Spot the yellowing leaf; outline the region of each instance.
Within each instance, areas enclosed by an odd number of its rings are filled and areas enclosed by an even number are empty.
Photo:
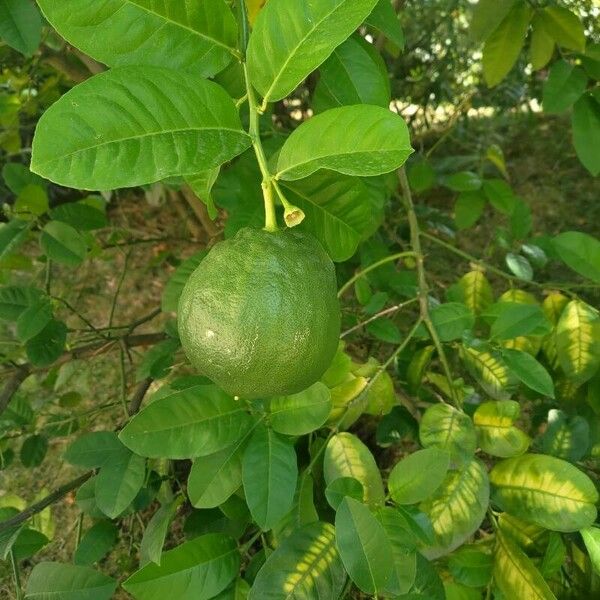
[[[374,458],[367,446],[355,436],[346,432],[341,432],[332,437],[327,446],[324,459],[324,477],[327,485],[340,477],[352,477],[357,480],[363,485],[365,502],[371,505],[383,504],[385,496],[381,475]]]
[[[526,434],[513,425],[514,421],[518,418],[520,410],[517,402],[508,400],[497,402],[485,402],[478,407],[474,414],[473,419],[478,435],[480,447],[485,452],[492,455],[506,458],[519,455],[525,452],[529,446],[530,440]]]
[[[260,11],[264,6],[268,0],[245,0],[246,7],[248,20],[251,26],[253,26],[258,15]]]
[[[502,360],[500,356],[488,350],[481,350],[471,347],[465,346],[461,346],[460,351],[460,356],[469,371],[485,391],[493,398],[497,400],[508,400],[517,387],[517,381],[515,377]]]
[[[558,360],[563,371],[568,378],[581,383],[590,379],[595,373],[600,365],[600,318],[597,311],[585,303],[579,300],[572,300],[565,308],[556,327],[556,344]]]
[[[435,533],[435,544],[423,549],[423,554],[430,559],[437,558],[450,552],[466,541],[479,527],[485,516],[489,501],[489,481],[487,472],[481,463],[474,458],[462,470],[449,472],[445,480],[432,497],[420,506],[421,510],[429,516]]]
[[[492,484],[492,499],[497,505],[510,514],[550,530],[567,532],[576,531],[593,523],[597,514],[595,505],[598,500],[598,493],[594,484],[588,476],[566,461],[542,454],[527,454],[522,456],[505,460],[497,464],[490,473],[490,480]]]
[[[493,299],[493,294],[492,289],[487,279],[482,271],[474,270],[464,275],[453,288],[457,296],[456,300],[466,305],[470,310],[476,314],[480,313],[492,303]]]
[[[494,556],[494,568],[493,573],[496,584],[506,598],[515,598],[531,600],[557,600],[541,575],[529,558],[508,535],[499,530],[496,537],[496,544]]]
[[[499,527],[505,532],[521,547],[528,552],[532,551],[535,553],[541,554],[547,545],[549,532],[545,529],[535,524],[526,522],[505,512],[500,514],[498,521]]]

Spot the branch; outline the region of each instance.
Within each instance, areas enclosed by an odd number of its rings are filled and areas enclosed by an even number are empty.
[[[149,377],[145,379],[139,383],[133,396],[129,406],[128,411],[129,416],[132,416],[138,412],[141,406],[143,399],[149,388],[152,383],[153,379]]]
[[[202,201],[189,186],[185,185],[181,187],[181,193],[188,204],[210,238],[218,237],[222,232],[211,219],[208,213],[206,206]]]
[[[0,393],[0,415],[5,411],[13,396],[16,392],[23,381],[27,378],[30,373],[30,369],[28,365],[18,366],[18,368],[12,376],[11,376]]]

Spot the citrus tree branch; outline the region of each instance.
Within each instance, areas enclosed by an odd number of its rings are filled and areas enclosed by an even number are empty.
[[[410,230],[411,245],[415,256],[417,273],[418,293],[421,317],[429,332],[435,347],[446,378],[450,387],[450,393],[454,402],[459,405],[459,401],[454,386],[450,368],[445,352],[436,330],[431,320],[428,303],[428,295],[429,289],[425,273],[424,260],[420,240],[421,232],[414,208],[412,195],[404,166],[398,170],[398,175]]]

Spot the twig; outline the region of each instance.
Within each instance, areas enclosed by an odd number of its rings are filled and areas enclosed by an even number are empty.
[[[145,379],[139,383],[136,389],[129,405],[128,412],[129,415],[132,416],[138,412],[141,406],[144,397],[152,383],[153,379],[149,377]]]
[[[340,338],[343,338],[357,330],[362,328],[370,323],[383,317],[387,315],[392,314],[400,310],[406,306],[418,301],[418,298],[414,298],[407,301],[387,308],[377,313],[364,321],[357,324],[345,331],[341,333]]]
[[[18,564],[15,557],[12,548],[9,552],[14,584],[15,588],[16,600],[22,600],[23,597],[19,569]]]
[[[109,328],[112,325],[118,299],[127,271],[128,264],[131,253],[131,249],[125,254],[123,267],[111,305],[108,324]]]
[[[421,317],[427,328],[434,344],[446,378],[448,381],[451,396],[455,404],[460,404],[460,400],[457,396],[452,377],[449,365],[445,352],[430,316],[428,304],[428,294],[429,290],[424,265],[424,258],[421,247],[420,240],[421,231],[418,222],[415,211],[409,184],[404,167],[398,169],[398,175],[401,188],[403,201],[407,212],[407,216],[409,224],[411,241],[411,246],[414,252],[416,261],[420,309]]]
[[[202,201],[188,185],[183,185],[180,192],[210,238],[218,237],[222,232],[211,219],[208,213],[206,206]]]
[[[30,373],[30,369],[28,365],[24,365],[18,367],[18,368],[9,379],[0,393],[0,415],[4,412],[8,406],[13,396],[16,392],[23,381],[27,378]]]

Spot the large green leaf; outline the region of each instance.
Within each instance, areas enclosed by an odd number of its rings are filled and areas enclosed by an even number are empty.
[[[546,28],[540,13],[536,13],[532,21],[532,29],[529,54],[531,63],[534,71],[537,71],[546,66],[551,59],[554,51],[555,43],[553,38]]]
[[[334,527],[327,523],[315,522],[298,529],[283,541],[269,557],[258,573],[248,596],[248,600],[339,600],[346,578],[345,572],[335,544]]]
[[[115,524],[109,521],[101,520],[96,523],[89,529],[85,533],[78,545],[74,554],[73,559],[74,563],[78,565],[90,565],[102,559],[111,549],[115,544],[118,534],[118,530]]]
[[[269,410],[271,426],[277,432],[288,435],[304,435],[319,429],[326,421],[331,411],[332,403],[329,388],[321,382],[317,382],[305,390],[293,395],[274,398],[270,401]]]
[[[37,288],[25,286],[4,286],[0,288],[0,319],[12,321],[17,321],[21,314],[29,307],[38,302],[43,293]]]
[[[151,403],[133,418],[120,433],[119,437],[125,445],[142,456],[181,459],[212,454],[229,446],[237,440],[250,428],[252,421],[243,404],[236,401],[214,385],[195,385],[186,389],[175,391]]]
[[[497,464],[490,473],[493,501],[504,510],[517,517],[536,524],[547,529],[566,532],[579,530],[592,524],[595,520],[597,513],[595,505],[598,501],[598,493],[593,482],[582,472],[566,461],[549,456],[537,454],[526,454],[519,457],[507,459]]]
[[[585,90],[587,85],[588,79],[583,69],[561,60],[552,65],[548,78],[544,85],[543,92],[543,107],[545,112],[552,113],[559,113],[571,107],[581,96]]]
[[[113,456],[102,467],[96,478],[95,491],[96,502],[99,509],[110,518],[115,518],[127,508],[135,498],[142,487],[145,479],[146,469],[146,462],[144,458],[133,453],[122,445],[121,451]]]
[[[492,87],[500,83],[513,67],[521,51],[525,40],[526,34],[533,11],[525,1],[515,3],[504,19],[487,39],[483,51],[483,73],[488,86]]]
[[[261,93],[266,103],[284,98],[329,56],[335,48],[351,35],[370,13],[378,0],[314,0],[308,3],[291,0],[270,0],[260,12],[253,28],[248,47],[248,66],[252,84]]]
[[[474,40],[481,42],[488,38],[501,23],[510,11],[517,0],[480,0],[474,5],[470,27],[470,33]]]
[[[140,564],[142,566],[150,562],[160,565],[162,556],[162,551],[170,523],[174,516],[179,506],[183,501],[183,497],[180,496],[172,501],[162,504],[149,521],[145,529],[140,546]]]
[[[225,91],[216,84],[194,75],[161,68],[136,66],[113,69],[95,76],[72,89],[46,111],[39,121],[34,140],[31,170],[53,181],[70,187],[101,190],[152,183],[169,177],[190,174],[222,164],[240,153],[250,145],[250,139],[242,129],[235,105]],[[77,124],[66,129],[65,123]]]
[[[507,534],[499,530],[496,536],[496,544],[494,554],[494,565],[493,572],[494,580],[499,589],[505,597],[533,600],[557,600],[546,582],[531,560]]]
[[[561,233],[552,239],[552,245],[556,252],[566,265],[581,275],[594,281],[600,284],[600,241],[589,235],[581,232],[573,231]]]
[[[518,336],[531,335],[529,334],[542,335],[550,332],[550,325],[541,309],[539,305],[512,302],[499,302],[492,306],[484,316],[489,316],[495,319],[492,324],[490,333],[491,339],[502,340],[512,339]]]
[[[41,562],[35,566],[29,577],[25,593],[26,600],[55,600],[59,599],[80,600],[108,600],[112,597],[117,585],[115,580],[88,567],[52,562]]]
[[[193,463],[188,480],[188,493],[191,504],[197,508],[214,508],[226,501],[242,484],[242,457],[250,435],[254,430],[250,429],[235,442],[235,443],[216,453],[198,458]]]
[[[0,37],[9,45],[25,55],[32,55],[35,51],[40,43],[42,31],[42,20],[33,0],[0,0]]]
[[[435,306],[431,311],[431,319],[441,341],[451,341],[456,339],[460,339],[465,331],[469,331],[473,328],[475,321],[475,316],[464,304],[456,302],[451,302]]]
[[[541,364],[529,353],[513,349],[506,349],[501,352],[503,360],[517,378],[529,388],[545,396],[555,398],[554,388],[554,384],[551,376],[542,364]]]
[[[123,448],[116,433],[111,431],[98,431],[84,434],[71,443],[64,454],[64,459],[71,464],[90,469],[98,468],[118,457]]]
[[[488,475],[483,465],[477,459],[473,459],[458,471],[450,471],[445,480],[432,497],[423,503],[420,508],[430,518],[435,534],[435,543],[425,548],[422,552],[429,558],[436,558],[450,552],[462,544],[477,531],[485,516],[489,502],[489,482]]]
[[[360,179],[328,171],[322,171],[302,180],[284,183],[285,192],[289,200],[302,209],[306,215],[306,219],[300,224],[298,228],[308,231],[317,237],[334,261],[339,262],[347,260],[355,253],[359,243],[365,237],[373,217],[368,188]]]
[[[292,507],[298,474],[297,459],[293,443],[261,424],[256,429],[244,453],[242,465],[242,476],[245,495],[248,507],[256,523],[264,530],[268,530],[274,527]]]
[[[50,221],[44,227],[40,236],[40,244],[42,249],[49,259],[68,266],[75,267],[79,265],[85,259],[87,252],[87,246],[84,238],[78,231],[66,223],[59,221]]]
[[[448,453],[453,460],[463,461],[470,460],[476,449],[476,433],[471,419],[464,413],[446,404],[437,404],[428,408],[423,415],[419,428],[419,435],[421,443],[425,448],[435,447]]]
[[[342,432],[333,436],[329,442],[325,451],[324,462],[324,475],[327,486],[337,479],[344,477],[352,477],[362,484],[364,491],[364,501],[373,506],[383,504],[385,496],[380,471],[371,452],[365,444],[355,436],[346,432]]]
[[[356,585],[365,593],[378,595],[382,592],[391,579],[394,570],[393,549],[382,525],[371,512],[367,506],[350,497],[346,497],[341,502],[336,513],[335,527],[337,546],[346,570]]]
[[[514,421],[519,417],[520,409],[518,402],[509,400],[504,401],[483,402],[474,413],[473,419],[478,436],[479,445],[483,451],[491,455],[506,458],[523,454],[527,449],[530,443],[529,437],[514,425]]]
[[[545,28],[554,39],[558,45],[579,52],[583,52],[585,48],[585,33],[583,24],[577,15],[566,8],[559,6],[548,6],[540,12],[540,18],[543,23]]]
[[[559,363],[566,376],[576,382],[582,383],[590,379],[597,371],[600,366],[600,318],[597,311],[587,304],[579,300],[572,300],[565,307],[556,326],[556,349]]]
[[[390,0],[379,0],[369,16],[365,19],[365,23],[379,30],[387,39],[397,46],[399,50],[403,50],[405,43],[405,38],[403,30],[400,23],[398,15]]]
[[[94,58],[112,67],[127,65],[150,65],[189,71],[204,77],[214,75],[228,64],[235,52],[237,28],[232,12],[223,0],[211,0],[203,2],[157,2],[153,0],[106,0],[100,3],[87,0],[39,0],[39,4],[47,19],[66,40]]]
[[[377,50],[360,36],[353,36],[337,48],[329,58],[319,69],[320,77],[314,92],[312,103],[315,112],[321,112],[328,109],[343,106],[361,104],[370,104],[388,108],[390,101],[390,86],[386,67]],[[391,8],[391,3],[387,0],[383,1]]]
[[[162,600],[166,598],[176,598],[180,600],[208,600],[224,590],[235,577],[239,567],[240,557],[235,541],[228,536],[220,533],[213,533],[198,537],[164,553],[160,565],[149,563],[129,577],[123,584],[123,588],[135,598],[141,600]]]
[[[388,481],[388,488],[393,501],[399,504],[415,504],[429,497],[441,484],[444,480],[449,466],[450,457],[448,453],[435,447],[432,447],[417,451],[404,458],[395,465],[390,474]]]
[[[585,94],[575,103],[572,118],[573,140],[577,155],[582,163],[593,176],[600,174],[600,153],[599,149],[600,129],[600,102],[590,94]]]
[[[64,322],[52,318],[47,324],[39,333],[27,341],[26,346],[27,355],[29,359],[34,365],[42,367],[47,366],[51,364],[60,357],[65,346],[67,334],[67,328]]]
[[[349,175],[366,176],[374,176],[389,172],[401,166],[412,152],[407,125],[399,115],[385,108],[367,105],[341,107],[328,110],[311,118],[300,125],[287,139],[280,152],[277,164],[277,178],[287,180],[301,179],[320,169],[328,169]]]

